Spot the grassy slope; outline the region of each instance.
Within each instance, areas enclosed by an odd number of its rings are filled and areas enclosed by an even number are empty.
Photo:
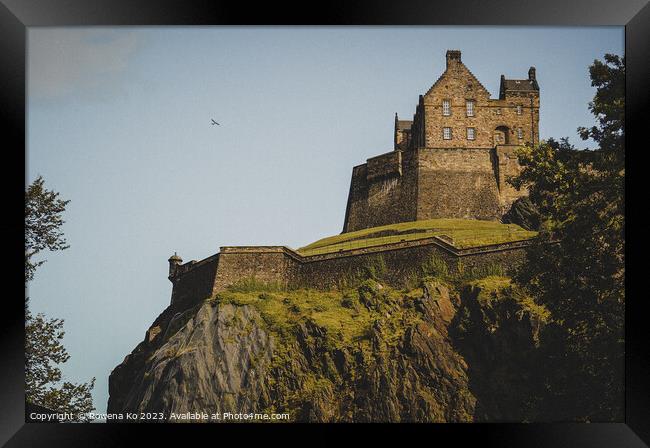
[[[358,286],[341,290],[322,291],[307,289],[283,290],[275,285],[266,285],[253,281],[239,283],[209,299],[214,303],[228,303],[239,306],[250,305],[260,312],[266,328],[282,339],[293,339],[296,327],[307,319],[313,320],[316,325],[327,330],[327,337],[331,339],[334,345],[347,346],[357,343],[367,343],[367,337],[372,323],[379,317],[386,321],[391,322],[403,332],[406,327],[405,323],[406,317],[404,313],[393,312],[389,317],[375,310],[371,311],[360,303],[360,295],[364,290],[371,290],[375,294],[400,303],[422,297],[422,290],[419,286],[408,291],[395,289],[388,286],[381,287],[373,279],[367,279]]]
[[[408,241],[443,235],[452,238],[454,246],[461,248],[472,247],[529,239],[537,235],[537,232],[528,231],[515,224],[503,224],[498,222],[490,221],[455,219],[433,219],[420,221],[406,222],[371,228],[337,235],[321,239],[297,250],[301,254],[307,256],[373,246],[397,242],[404,240]],[[385,236],[376,236],[380,232],[397,232],[397,234]]]
[[[517,289],[510,278],[501,276],[489,276],[484,278],[469,282],[469,285],[480,289],[480,291],[477,297],[479,304],[484,308],[493,306],[500,301],[507,299],[513,299],[519,306],[523,310],[530,312],[531,314],[545,322],[550,318],[550,312],[542,305],[537,304],[530,296]]]
[[[317,325],[324,327],[333,332],[339,332],[343,340],[350,342],[362,338],[371,322],[370,315],[366,309],[360,307],[356,310],[345,308],[341,303],[343,296],[339,292],[304,290],[263,292],[259,291],[224,291],[219,294],[216,301],[222,303],[231,303],[238,306],[249,305],[257,309],[261,314],[268,328],[278,334],[285,336],[301,321],[307,318],[313,319]]]

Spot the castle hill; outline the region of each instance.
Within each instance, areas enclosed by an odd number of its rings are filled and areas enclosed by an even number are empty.
[[[403,282],[413,269],[434,255],[453,265],[462,264],[470,269],[497,263],[508,272],[520,262],[525,247],[537,233],[504,219],[517,199],[526,197],[526,189],[517,190],[507,182],[510,177],[519,174],[520,168],[516,153],[519,146],[539,142],[539,111],[540,91],[534,67],[530,67],[526,77],[513,79],[501,75],[498,99],[490,98],[490,93],[463,62],[460,50],[448,50],[444,71],[424,94],[420,95],[411,120],[402,120],[395,114],[393,149],[353,168],[342,234],[321,239],[297,250],[282,246],[225,246],[218,253],[203,260],[185,262],[175,253],[169,260],[169,278],[173,285],[171,303],[190,305],[222,290],[246,277],[287,286],[299,285],[323,289],[336,285],[341,276],[357,269],[380,254],[394,282]]]
[[[25,420],[34,422],[177,423],[627,423],[626,352],[625,189],[626,99],[625,27],[213,27],[193,28],[29,29],[29,177],[25,198]]]

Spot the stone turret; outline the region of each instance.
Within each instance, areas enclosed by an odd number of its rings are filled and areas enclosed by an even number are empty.
[[[169,265],[169,273],[168,277],[170,281],[172,281],[176,274],[176,272],[178,268],[182,263],[182,258],[175,253],[168,259]]]

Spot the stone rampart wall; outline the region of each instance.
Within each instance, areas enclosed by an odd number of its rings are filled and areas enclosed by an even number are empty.
[[[465,249],[458,249],[438,237],[432,237],[426,239],[393,243],[384,245],[305,257],[284,246],[250,247],[222,247],[220,253],[198,263],[175,278],[171,303],[185,302],[192,304],[224,289],[242,279],[253,278],[261,282],[278,284],[283,287],[306,287],[318,289],[328,289],[339,286],[369,267],[383,265],[387,281],[397,285],[403,284],[414,273],[420,272],[421,266],[434,256],[445,261],[450,270],[457,269],[460,262],[465,269],[485,267],[491,264],[499,265],[511,273],[523,262],[528,241],[501,244]]]

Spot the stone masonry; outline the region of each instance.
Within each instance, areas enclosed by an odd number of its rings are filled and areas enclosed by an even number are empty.
[[[518,146],[539,141],[538,129],[539,117],[539,87],[534,66],[529,69],[527,79],[507,79],[501,75],[499,99],[491,99],[488,91],[462,62],[460,50],[448,50],[446,56],[446,70],[425,94],[421,95],[412,120],[401,120],[395,115],[394,151],[368,159],[366,163],[353,168],[343,233],[386,224],[435,218],[457,218],[499,220],[516,199],[526,195],[527,191],[517,191],[507,183],[508,177],[517,175],[520,169],[515,152]]]
[[[443,238],[433,236],[425,239],[399,242],[320,255],[304,256],[285,246],[259,246],[221,247],[219,253],[198,262],[193,261],[183,264],[179,256],[169,258],[169,278],[173,285],[171,304],[179,309],[190,307],[245,278],[252,278],[265,283],[274,283],[283,287],[305,287],[317,289],[328,289],[338,286],[342,280],[356,273],[362,268],[377,261],[380,256],[385,264],[389,282],[402,285],[412,273],[417,273],[423,264],[433,256],[445,261],[450,269],[457,269],[460,262],[465,269],[485,267],[491,264],[501,266],[508,272],[514,271],[524,259],[526,247],[530,245],[530,240],[461,249],[455,247]]]

